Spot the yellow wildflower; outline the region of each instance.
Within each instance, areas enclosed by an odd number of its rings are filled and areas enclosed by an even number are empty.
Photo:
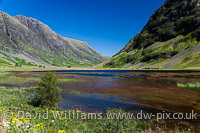
[[[14,100],[17,98],[12,98]]]
[[[40,123],[41,126],[43,123]]]
[[[35,127],[39,127],[40,125],[41,124],[36,124]]]
[[[66,133],[66,131],[64,130],[59,130],[58,133]]]
[[[31,121],[28,119],[23,120],[27,123]]]
[[[62,130],[62,133],[66,133],[66,131],[64,130]]]
[[[12,120],[12,121],[16,121],[17,119],[15,116]]]
[[[32,129],[34,128],[29,128]]]
[[[40,127],[43,128],[43,126]]]
[[[47,110],[48,110],[48,108],[44,108]]]
[[[110,130],[108,128],[105,130]]]
[[[34,128],[33,131],[34,131],[38,130]]]
[[[23,121],[17,121],[17,124],[22,124]]]

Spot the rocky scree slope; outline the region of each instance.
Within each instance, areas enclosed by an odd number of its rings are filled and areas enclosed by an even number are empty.
[[[148,22],[144,27],[142,31],[129,41],[126,46],[103,65],[105,67],[114,67],[142,68],[152,68],[161,69],[165,68],[182,69],[193,68],[200,67],[200,0],[167,0],[160,8],[153,13]]]
[[[88,46],[89,45],[85,42],[80,41],[63,37],[51,30],[48,26],[37,20],[33,18],[27,17],[20,15],[13,17],[5,13],[0,11],[0,66],[8,66],[13,65],[17,63],[23,65],[44,65],[53,66],[51,65],[58,66],[89,66],[97,64],[103,61],[104,57]]]

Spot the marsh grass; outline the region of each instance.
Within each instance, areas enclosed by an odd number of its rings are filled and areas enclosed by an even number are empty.
[[[20,77],[12,76],[2,75],[4,76],[0,76],[0,84],[9,84],[13,85],[27,82],[35,81],[39,81],[39,78],[26,78]]]
[[[69,78],[67,79],[58,79],[58,82],[84,82],[86,80],[78,79]]]
[[[34,82],[32,81],[37,82],[40,80],[40,78],[31,78],[19,77],[6,75],[10,73],[0,73],[0,84],[8,84],[13,85],[29,82]],[[85,80],[77,79],[58,79],[59,84],[61,82],[81,82],[82,80],[82,82]]]
[[[76,95],[81,95],[82,93],[80,91],[73,90],[69,93],[71,94]]]
[[[200,83],[189,83],[185,84],[181,83],[177,83],[177,86],[180,87],[194,88],[200,88]]]
[[[0,72],[0,76],[10,74],[9,72]]]

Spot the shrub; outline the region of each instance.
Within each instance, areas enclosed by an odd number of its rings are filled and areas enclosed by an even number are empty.
[[[151,127],[149,125],[139,122],[136,124],[136,129],[140,131],[143,131],[149,129]]]
[[[41,76],[41,81],[39,82],[39,86],[36,90],[37,97],[35,98],[37,98],[36,102],[40,101],[40,105],[44,107],[44,106],[49,107],[53,107],[57,106],[58,103],[61,99],[61,90],[58,86],[58,81],[55,74],[56,73],[48,72],[42,77]]]

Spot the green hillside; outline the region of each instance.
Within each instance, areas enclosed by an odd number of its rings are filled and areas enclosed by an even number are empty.
[[[153,13],[148,22],[144,27],[142,31],[129,41],[125,47],[104,64],[104,67],[108,67],[115,68],[113,67],[136,68],[154,68],[158,69],[169,68],[175,68],[179,69],[193,67],[200,67],[199,55],[200,53],[200,0],[167,0],[160,8]]]

